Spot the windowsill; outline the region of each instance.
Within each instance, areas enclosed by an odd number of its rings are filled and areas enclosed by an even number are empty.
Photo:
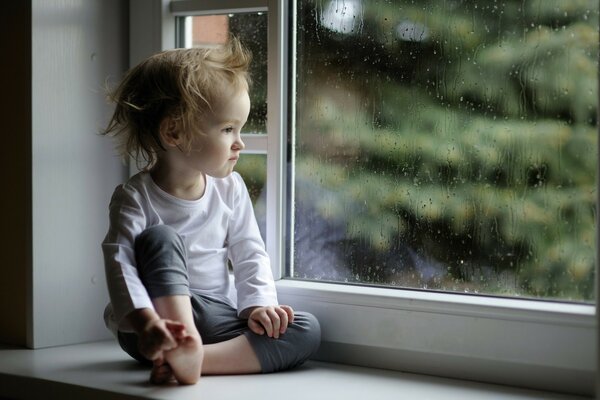
[[[591,396],[594,390],[595,369],[596,325],[594,306],[590,305],[426,292],[289,280],[279,280],[277,286],[280,302],[314,314],[322,324],[322,346],[317,356],[318,360],[455,378]]]
[[[364,301],[357,301],[357,299],[369,298],[369,305],[396,308],[403,308],[426,307],[431,311],[439,312],[439,307],[443,306],[447,308],[448,312],[463,313],[462,309],[456,307],[469,306],[485,307],[489,309],[504,310],[511,310],[511,316],[514,316],[514,312],[533,312],[546,321],[550,318],[564,318],[560,315],[576,315],[584,320],[595,317],[594,304],[572,303],[521,298],[496,297],[448,292],[448,293],[425,290],[409,289],[405,290],[393,288],[367,286],[355,284],[288,279],[277,280],[278,291],[284,289],[286,293],[303,294],[313,297],[316,293],[321,297],[345,296],[343,300],[346,304],[355,304],[364,305]],[[411,305],[407,306],[408,301]]]
[[[296,370],[266,375],[228,376],[203,377],[197,385],[180,387],[157,387],[147,383],[148,371],[124,354],[113,340],[83,344],[34,350],[0,346],[0,398],[34,398],[139,399],[238,399],[254,400],[280,395],[289,400],[313,398],[342,399],[346,400],[371,399],[375,400],[402,397],[409,398],[478,400],[493,399],[584,399],[582,397],[421,375],[311,361]]]

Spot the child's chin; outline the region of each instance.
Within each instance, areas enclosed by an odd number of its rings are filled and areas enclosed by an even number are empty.
[[[233,170],[230,170],[226,171],[220,171],[212,173],[208,173],[206,174],[214,178],[224,178],[232,174]]]

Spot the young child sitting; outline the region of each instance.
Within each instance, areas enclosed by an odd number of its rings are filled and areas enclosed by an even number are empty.
[[[291,306],[279,305],[268,256],[259,232],[248,192],[242,179],[233,169],[244,147],[240,134],[250,111],[248,67],[251,56],[234,37],[228,44],[215,49],[177,49],[156,54],[130,70],[113,95],[116,109],[104,134],[117,137],[122,155],[135,157],[142,171],[115,189],[109,206],[110,227],[102,244],[110,299],[104,318],[125,351],[140,362],[152,364],[151,381],[159,384],[174,380],[182,384],[193,384],[204,374],[237,374],[279,371],[299,365],[316,352],[320,341],[319,323],[311,314],[292,311]],[[230,284],[228,259],[232,265],[235,287]]]

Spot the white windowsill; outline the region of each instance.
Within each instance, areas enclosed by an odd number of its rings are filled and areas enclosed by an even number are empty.
[[[404,290],[392,288],[363,286],[362,285],[287,279],[282,279],[277,282],[278,291],[283,293],[314,298],[318,297],[321,301],[335,301],[350,305],[413,310],[462,315],[490,317],[490,313],[497,318],[536,320],[540,322],[594,325],[595,306],[579,303],[568,303],[548,301],[535,301],[526,299],[497,297],[455,293],[445,293],[421,290]]]
[[[323,333],[321,349],[317,355],[319,360],[502,384],[589,395],[594,392],[596,333],[595,306],[587,305],[414,291],[290,280],[278,280],[277,285],[280,302],[314,314],[320,321]]]
[[[390,371],[340,365],[311,361],[296,370],[266,375],[224,376],[203,377],[197,385],[180,387],[176,386],[158,387],[147,383],[148,371],[127,356],[113,340],[83,344],[34,350],[0,346],[0,398],[47,399],[67,399],[74,398],[97,399],[172,399],[251,400],[261,400],[267,397],[279,397],[288,400],[322,399],[335,400],[378,400],[398,398],[415,399],[512,400],[554,399],[558,400],[579,399],[583,397],[546,392]]]

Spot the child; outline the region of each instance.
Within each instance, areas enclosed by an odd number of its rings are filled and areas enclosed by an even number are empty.
[[[119,138],[121,155],[133,155],[143,170],[115,189],[110,205],[110,228],[102,245],[111,302],[104,313],[107,325],[116,335],[122,348],[135,359],[153,365],[150,378],[153,383],[164,383],[174,379],[181,384],[194,384],[202,374],[233,374],[271,372],[298,366],[316,352],[320,341],[320,329],[317,320],[308,313],[295,313],[290,306],[279,305],[269,262],[257,225],[248,193],[241,177],[233,169],[244,145],[239,134],[248,117],[250,106],[247,71],[251,56],[234,37],[227,45],[214,49],[177,49],[156,54],[132,69],[114,93],[116,109],[104,134]],[[232,264],[235,288],[231,287],[227,260]]]

